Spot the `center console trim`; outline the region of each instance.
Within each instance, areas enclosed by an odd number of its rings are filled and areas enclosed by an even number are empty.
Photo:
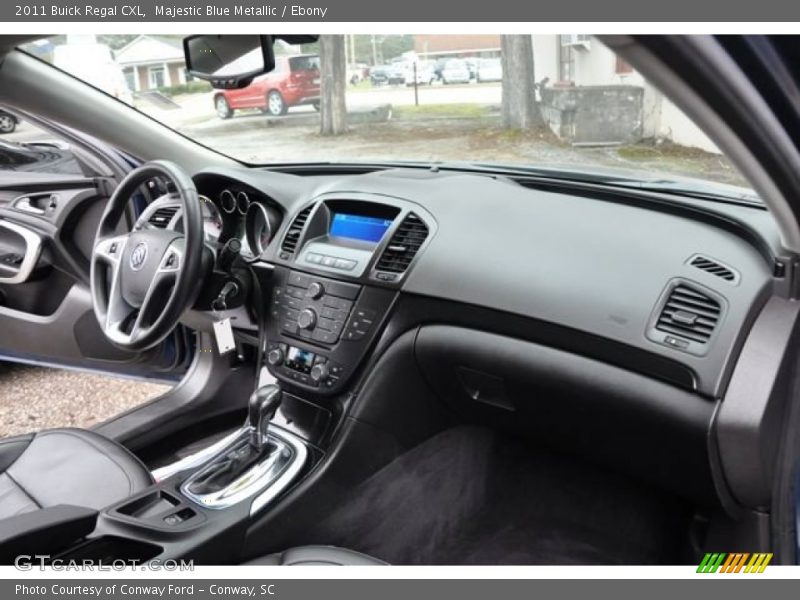
[[[295,435],[277,428],[269,427],[269,440],[277,444],[277,449],[226,488],[215,493],[200,496],[190,491],[191,483],[203,472],[204,468],[198,469],[180,485],[180,491],[182,495],[202,507],[215,510],[225,509],[252,497],[250,515],[255,514],[280,494],[299,474],[307,462],[308,451],[304,442]],[[245,427],[237,431],[233,440],[205,463],[204,467],[210,465],[216,457],[226,453],[237,441],[244,440],[246,444],[250,434],[249,428]],[[287,450],[291,453],[287,464],[278,471],[279,475],[275,477],[274,467],[281,454]]]
[[[291,269],[301,269],[322,276],[335,277],[343,281],[390,288],[399,289],[436,235],[438,223],[431,213],[418,203],[404,198],[382,194],[352,191],[348,192],[324,192],[311,198],[286,218],[269,249],[259,257],[263,260]],[[329,228],[333,207],[341,204],[363,205],[365,211],[382,209],[394,211],[393,222],[378,242],[371,244],[351,240],[337,249],[343,238],[331,237]],[[427,228],[427,236],[403,273],[379,273],[376,269],[377,264],[406,218],[413,213]],[[297,218],[306,211],[310,211],[301,226],[294,249],[288,250],[282,247]],[[329,265],[309,262],[306,255],[310,253],[322,255],[329,254],[334,263]],[[334,266],[336,259],[358,263],[351,268]]]
[[[293,482],[306,464],[309,453],[305,442],[298,436],[275,425],[269,425],[269,437],[278,440],[293,453],[288,466],[262,491],[254,496],[252,494],[238,497],[235,501],[213,505],[205,503],[195,495],[188,491],[188,486],[197,474],[216,457],[222,454],[238,440],[250,435],[248,427],[242,427],[215,443],[199,451],[176,462],[153,471],[152,475],[156,482],[161,482],[180,473],[195,468],[194,473],[183,482],[180,487],[181,494],[200,506],[209,509],[223,509],[242,501],[249,497],[253,497],[250,509],[250,515],[255,514],[271,502]],[[268,458],[254,468],[262,467],[271,458]]]

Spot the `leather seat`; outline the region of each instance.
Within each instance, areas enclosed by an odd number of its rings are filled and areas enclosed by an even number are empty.
[[[311,545],[294,548],[280,553],[271,554],[253,560],[244,564],[251,565],[294,566],[307,566],[324,565],[347,566],[387,565],[387,563],[359,552],[332,546]]]
[[[125,498],[151,485],[154,481],[145,465],[121,445],[90,431],[67,428],[48,430],[33,434],[0,439],[0,519],[61,504],[100,509]]]

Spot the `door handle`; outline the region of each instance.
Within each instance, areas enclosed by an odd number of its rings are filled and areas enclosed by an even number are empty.
[[[21,261],[14,260],[19,264],[15,267],[8,267],[0,262],[0,284],[17,284],[26,282],[33,272],[40,258],[43,243],[42,238],[39,234],[23,226],[0,218],[0,240],[4,230],[21,238],[25,244],[24,251],[18,252],[23,256]],[[11,272],[11,275],[5,275],[4,272]]]

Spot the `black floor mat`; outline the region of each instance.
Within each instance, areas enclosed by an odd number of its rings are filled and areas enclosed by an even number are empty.
[[[480,428],[462,427],[439,434],[391,463],[353,491],[351,497],[322,524],[313,541],[355,549],[394,564],[680,564],[691,511],[686,504],[661,492],[584,462],[535,449]]]

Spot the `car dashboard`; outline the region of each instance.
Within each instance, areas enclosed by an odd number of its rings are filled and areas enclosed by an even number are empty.
[[[309,391],[327,395],[342,391],[349,374],[357,370],[378,335],[408,302],[438,301],[488,311],[499,317],[520,319],[543,343],[621,366],[711,398],[720,398],[743,338],[770,290],[776,265],[764,210],[726,206],[716,218],[650,205],[543,189],[502,178],[481,175],[408,169],[382,170],[360,175],[303,177],[271,171],[207,170],[194,176],[200,192],[211,206],[208,228],[218,233],[220,243],[238,235],[254,264],[274,268],[268,320],[269,361],[275,376]],[[760,246],[751,242],[753,221],[761,224]],[[429,322],[431,315],[417,314],[416,323]]]

